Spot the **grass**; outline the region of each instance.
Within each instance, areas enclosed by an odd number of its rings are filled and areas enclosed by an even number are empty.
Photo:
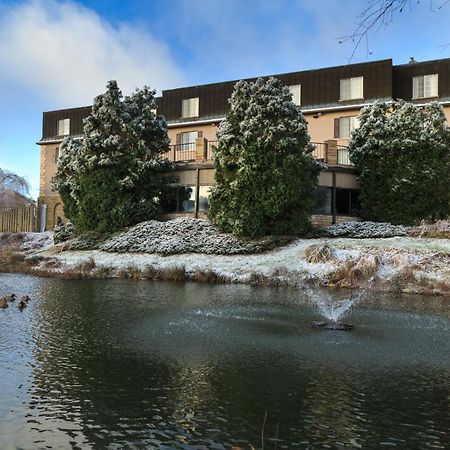
[[[312,245],[304,249],[304,254],[305,258],[308,263],[322,263],[327,262],[333,259],[331,248],[327,245]]]

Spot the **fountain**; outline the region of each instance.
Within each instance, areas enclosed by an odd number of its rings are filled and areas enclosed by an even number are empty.
[[[352,306],[360,300],[366,292],[367,288],[357,295],[351,293],[349,298],[338,301],[333,300],[333,298],[325,292],[318,293],[311,290],[308,292],[309,296],[326,320],[318,321],[314,321],[311,325],[315,328],[323,328],[328,330],[343,331],[349,331],[354,329],[354,325],[340,322],[347,314]]]

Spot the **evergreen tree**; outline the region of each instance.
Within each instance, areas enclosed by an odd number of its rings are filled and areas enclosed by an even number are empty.
[[[446,126],[444,112],[438,102],[420,106],[400,101],[393,104],[378,102],[363,109],[360,116],[360,127],[353,132],[349,144],[349,154],[359,172],[361,187],[361,206],[363,218],[375,221],[385,221],[397,224],[411,225],[419,222],[423,219],[434,220],[447,217],[449,213],[450,191],[450,129]]]
[[[299,107],[293,104],[290,91],[276,78],[260,79],[253,83],[241,81],[236,84],[230,101],[231,107],[218,132],[218,144],[215,152],[216,184],[211,193],[209,205],[208,216],[221,230],[239,235],[253,237],[268,234],[299,233],[305,231],[309,226],[309,214],[314,202],[313,193],[316,186],[319,167],[311,155],[312,148],[307,130],[307,124]]]
[[[79,140],[68,138],[61,145],[57,171],[53,186],[59,191],[63,201],[65,214],[74,224],[78,231],[96,230],[102,232],[111,232],[153,218],[158,214],[160,201],[170,189],[172,180],[161,173],[171,165],[161,159],[161,155],[168,150],[169,141],[165,119],[155,114],[156,105],[154,99],[155,91],[145,87],[124,98],[115,81],[109,81],[106,92],[95,99],[91,115],[85,121],[83,138]]]

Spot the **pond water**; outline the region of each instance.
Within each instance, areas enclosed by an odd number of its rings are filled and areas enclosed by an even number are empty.
[[[140,282],[121,280],[84,281],[43,279],[20,275],[0,275],[0,295],[12,292],[31,295],[30,306],[21,313],[16,306],[0,311],[0,449],[83,448],[227,449],[233,447],[276,449],[377,449],[382,448],[417,449],[450,449],[450,299],[436,298],[374,296],[359,303],[347,319],[357,327],[350,333],[311,328],[311,322],[320,319],[317,309],[306,301],[302,293],[293,289],[186,283]]]

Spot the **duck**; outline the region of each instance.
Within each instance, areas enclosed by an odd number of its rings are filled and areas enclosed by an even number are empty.
[[[14,302],[16,300],[17,296],[13,293],[10,295],[5,297],[8,302]]]
[[[5,297],[0,297],[0,309],[5,309],[9,307],[8,303]]]
[[[22,301],[27,303],[31,300],[29,296],[27,295],[25,295],[21,297],[20,301],[22,302]]]
[[[20,301],[18,305],[19,310],[22,310],[27,307],[27,303],[25,301],[21,300]]]

